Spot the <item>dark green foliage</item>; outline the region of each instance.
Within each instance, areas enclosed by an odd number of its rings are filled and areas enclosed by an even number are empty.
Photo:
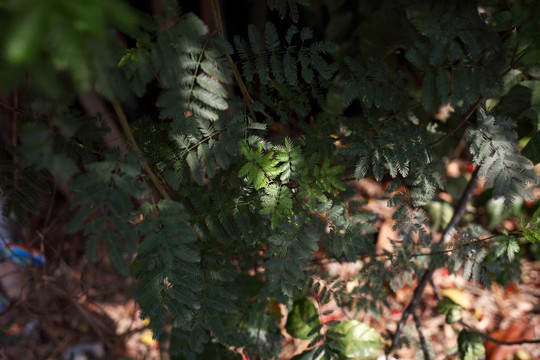
[[[540,163],[540,131],[537,131],[532,137],[522,151],[522,155],[526,156],[529,159],[535,164],[536,164]]]
[[[346,1],[302,8],[314,17],[301,21],[299,6],[307,1],[268,1],[268,7],[299,24],[267,22],[263,29],[245,22],[245,36],[223,37],[219,15],[212,29],[194,14],[183,14],[175,0],[167,2],[133,34],[133,18],[120,19],[99,0],[89,2],[105,17],[85,31],[58,30],[63,42],[13,55],[13,45],[25,25],[32,36],[23,45],[27,47],[51,35],[36,35],[32,26],[9,21],[11,31],[0,40],[8,46],[8,66],[21,79],[21,70],[28,70],[29,90],[22,110],[6,108],[19,116],[16,145],[1,154],[0,181],[4,216],[12,214],[23,224],[29,212],[39,211],[40,196],[49,192],[51,181],[69,185],[73,214],[66,231],[86,236],[87,257],[95,261],[104,252],[121,273],[134,275],[139,281],[136,295],[141,307],[141,317],[150,317],[154,336],[160,339],[167,324],[173,324],[171,354],[183,358],[227,358],[234,350],[255,358],[274,358],[279,355],[281,303],[294,314],[298,299],[315,299],[318,305],[334,299],[341,306],[380,315],[389,294],[422,275],[428,264],[463,272],[465,277],[488,287],[493,280],[504,284],[519,276],[519,235],[531,242],[540,241],[538,212],[522,219],[521,230],[490,237],[470,213],[447,243],[434,236],[444,225],[432,204],[442,202],[441,190],[451,195],[454,207],[463,195],[467,173],[458,179],[447,178],[443,165],[453,159],[472,161],[495,198],[502,197],[508,207],[519,198],[529,200],[538,180],[529,159],[536,161],[536,144],[530,142],[522,156],[519,150],[525,138],[537,139],[540,98],[540,50],[531,36],[537,32],[526,9],[495,2],[480,13],[477,2],[441,3],[359,2],[352,11]],[[102,140],[108,130],[101,118],[78,117],[76,103],[49,100],[65,90],[60,79],[67,78],[77,92],[91,84],[115,105],[118,97],[130,118],[125,122],[117,106],[113,107],[132,149],[108,149]],[[302,336],[315,341],[299,359],[345,356],[347,344],[336,331],[324,332],[319,313],[302,318]],[[391,208],[395,234],[390,248],[378,249],[373,241],[382,219],[368,210],[374,201],[384,201]],[[351,290],[344,281],[322,272],[316,265],[323,255],[330,262],[358,262],[362,265]],[[386,192],[369,202],[357,200],[356,180],[372,179],[383,184]],[[105,24],[125,30],[130,49],[106,40]],[[462,356],[474,359],[480,353],[477,339],[460,334]],[[29,17],[55,16],[59,10],[29,1]],[[86,58],[93,40],[105,41],[107,52]],[[9,3],[9,14],[27,20],[20,7]],[[38,54],[49,54],[42,69],[37,69]],[[441,105],[454,108],[448,117],[440,116]],[[324,6],[330,24],[315,14]],[[91,15],[80,12],[74,23]],[[447,307],[440,310],[448,315],[456,312]],[[68,24],[63,11],[59,24]],[[77,1],[76,10],[88,9]]]
[[[301,290],[307,274],[302,270],[308,266],[309,260],[313,259],[313,253],[318,250],[317,237],[317,233],[310,227],[306,226],[307,219],[302,216],[296,216],[291,219],[292,223],[280,225],[268,239],[269,247],[265,254],[266,261],[264,266],[266,270],[265,276],[268,280],[266,288],[268,292],[282,301],[292,297],[294,293]]]
[[[47,180],[47,174],[39,171],[32,167],[19,167],[12,161],[3,159],[0,163],[0,188],[5,199],[2,204],[2,216],[7,217],[13,214],[22,225],[26,225],[28,221],[27,212],[33,213],[37,212],[37,204],[42,194],[48,194],[51,190]]]
[[[342,84],[339,85],[343,87],[343,106],[347,107],[351,104],[353,100],[359,100],[365,113],[375,112],[379,109],[391,112],[397,112],[407,108],[408,102],[408,96],[407,85],[402,73],[394,72],[384,64],[378,64],[374,58],[369,58],[364,66],[355,59],[349,57],[344,59],[349,72],[345,74]]]
[[[451,324],[458,322],[462,317],[462,311],[459,305],[454,302],[448,298],[442,298],[437,305],[437,311],[438,311],[446,316],[446,323]]]
[[[285,18],[289,8],[289,16],[294,22],[298,22],[299,18],[299,9],[298,5],[302,5],[305,6],[309,5],[309,0],[269,0],[266,5],[272,10],[276,10],[279,14],[282,19]]]
[[[139,235],[139,229],[129,224],[128,220],[136,220],[134,210],[133,198],[138,199],[146,195],[146,189],[136,180],[140,175],[140,165],[138,159],[133,153],[129,153],[120,161],[118,153],[108,153],[103,160],[91,163],[86,165],[87,172],[79,176],[71,184],[71,188],[75,195],[75,204],[79,205],[66,229],[69,234],[81,230],[89,237],[86,246],[86,255],[90,260],[95,261],[99,259],[97,251],[101,241],[107,241],[108,255],[113,263],[122,274],[129,274],[129,263],[126,255],[136,252]]]
[[[27,212],[34,213],[38,211],[37,203],[43,194],[50,194],[52,190],[49,183],[52,173],[60,182],[65,183],[69,177],[79,171],[75,162],[89,163],[97,160],[95,144],[103,141],[103,137],[109,130],[101,123],[101,119],[92,117],[77,118],[69,114],[55,112],[52,126],[36,121],[26,121],[21,124],[20,137],[21,145],[14,149],[8,149],[13,155],[23,157],[25,161],[21,164],[11,160],[2,160],[0,168],[0,188],[6,197],[2,211],[4,216],[8,216],[13,213],[22,224],[27,224]],[[61,130],[56,132],[55,125]]]
[[[110,71],[113,66],[116,42],[108,35],[108,28],[113,27],[132,34],[136,29],[139,21],[137,12],[120,0],[107,1],[99,0],[88,1],[78,0],[67,2],[31,0],[28,1],[9,1],[2,5],[2,27],[4,31],[0,39],[3,61],[0,70],[3,79],[1,83],[2,89],[10,91],[12,86],[16,86],[23,80],[25,72],[30,71],[33,75],[32,84],[49,98],[58,99],[71,96],[65,87],[65,78],[69,79],[78,91],[89,91],[95,84],[104,96],[113,96],[114,82],[122,82],[116,73]]]
[[[436,111],[439,105],[450,102],[456,109],[462,109],[466,111],[467,107],[473,104],[480,95],[486,97],[494,95],[499,87],[500,75],[509,64],[505,62],[503,57],[497,56],[503,46],[496,31],[509,30],[511,26],[498,23],[499,27],[492,26],[494,20],[481,17],[472,7],[472,4],[436,3],[431,6],[419,5],[412,6],[407,8],[407,16],[410,22],[417,30],[421,36],[412,48],[407,51],[406,57],[412,64],[425,73],[423,81],[422,98],[422,104],[427,111]]]
[[[305,298],[302,298],[294,302],[292,311],[288,314],[287,321],[285,328],[290,335],[296,338],[305,339],[313,338],[319,332],[312,332],[312,329],[319,324],[319,318],[317,310],[313,302]]]
[[[482,338],[479,334],[463,330],[459,334],[458,339],[459,349],[458,347],[460,359],[465,360],[470,360],[477,359],[486,352],[482,340]]]
[[[135,276],[141,280],[136,295],[141,305],[141,318],[152,315],[151,325],[155,335],[160,334],[164,325],[167,314],[170,314],[176,327],[187,329],[191,328],[194,315],[194,310],[202,306],[198,295],[203,291],[203,284],[199,281],[204,276],[200,263],[200,251],[194,244],[197,240],[197,235],[186,223],[183,213],[183,207],[177,202],[162,200],[155,209],[149,208],[146,211],[147,220],[142,223],[141,231],[146,234],[144,241],[139,245],[137,258],[134,265]],[[160,214],[155,214],[156,209]]]
[[[275,25],[267,22],[263,36],[253,25],[249,26],[248,33],[249,43],[239,37],[235,37],[235,46],[242,61],[242,71],[247,82],[259,82],[260,102],[265,108],[271,110],[270,115],[279,119],[283,122],[287,122],[288,113],[293,112],[298,116],[303,117],[307,116],[311,110],[310,95],[316,98],[322,99],[318,93],[318,87],[323,86],[332,77],[336,70],[335,64],[329,64],[325,58],[326,54],[338,49],[334,43],[327,41],[312,41],[313,33],[308,27],[300,30],[292,24],[287,31],[285,38],[286,45],[279,39]]]

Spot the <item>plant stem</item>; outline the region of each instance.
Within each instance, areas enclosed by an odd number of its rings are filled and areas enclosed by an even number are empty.
[[[480,331],[467,324],[462,320],[458,322],[470,331],[479,335],[485,339],[500,345],[519,345],[527,343],[540,343],[540,339],[528,340],[526,339],[514,341],[509,341],[499,340],[492,337],[491,336]]]
[[[460,248],[468,246],[479,242],[483,242],[491,240],[500,236],[500,235],[496,234],[498,235],[493,235],[486,238],[481,238],[483,239],[478,238],[462,244],[457,244],[456,246],[439,251],[436,251],[424,253],[417,253],[410,255],[413,257],[420,257],[425,256],[440,255],[451,252],[455,251]]]
[[[404,326],[409,316],[413,314],[420,301],[426,286],[430,281],[436,267],[434,263],[430,262],[428,268],[422,277],[417,287],[414,292],[413,298],[403,313],[402,317],[398,325],[392,340],[392,344],[388,352],[387,358],[395,351],[401,335]],[[466,209],[466,205],[471,197],[474,189],[478,180],[478,173],[479,167],[473,173],[471,178],[458,203],[455,208],[454,215],[444,231],[442,238],[443,243],[448,241],[451,238],[458,223],[464,214]]]
[[[256,117],[251,105],[254,101],[251,97],[247,88],[235,63],[230,54],[226,53],[225,52],[225,56],[231,67],[232,72],[236,82],[239,87],[247,107],[252,117],[253,121],[256,121]],[[215,21],[218,34],[224,39],[224,26],[222,20],[220,7],[218,1],[220,0],[211,0],[212,5],[212,9]]]
[[[430,360],[430,357],[429,352],[427,348],[427,344],[424,336],[422,331],[421,324],[418,317],[415,312],[414,314],[413,312],[413,316],[417,330],[420,340],[423,352],[424,358],[426,360]]]
[[[123,131],[127,138],[130,145],[139,156],[143,158],[144,154],[137,144],[129,125],[127,118],[118,100],[114,96],[111,100],[111,103],[117,116]],[[167,191],[151,168],[146,161],[140,166],[146,174],[164,199],[170,200],[171,198]]]
[[[479,98],[471,109],[460,123],[460,124],[455,127],[446,134],[437,140],[428,145],[433,146],[443,141],[447,138],[451,136],[464,125],[476,110],[481,103],[483,99],[482,95]]]

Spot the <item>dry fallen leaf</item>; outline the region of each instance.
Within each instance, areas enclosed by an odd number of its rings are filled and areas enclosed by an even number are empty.
[[[140,339],[140,341],[145,344],[151,346],[156,346],[157,344],[156,340],[153,339],[152,331],[148,329],[147,329],[141,334]]]
[[[518,321],[511,323],[509,327],[503,330],[498,330],[491,333],[489,335],[497,340],[506,341],[511,341],[532,340],[534,331],[534,330],[527,321]],[[486,360],[505,360],[512,357],[519,349],[521,345],[503,345],[495,343],[491,341],[486,341],[485,345],[486,353]]]
[[[450,118],[452,113],[454,113],[455,109],[449,104],[444,104],[439,107],[438,111],[434,116],[434,118],[445,124],[449,117]]]
[[[472,308],[470,299],[469,298],[463,291],[456,288],[446,288],[448,289],[443,289],[440,291],[441,295],[448,298],[466,310],[470,310]]]
[[[382,254],[386,251],[391,252],[393,251],[392,239],[393,240],[399,239],[398,238],[397,232],[393,230],[393,228],[395,221],[391,219],[386,219],[382,224],[379,230],[378,239],[377,238],[376,248],[377,254]]]

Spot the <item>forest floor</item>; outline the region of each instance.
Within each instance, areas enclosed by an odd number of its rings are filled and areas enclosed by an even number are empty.
[[[3,309],[0,313],[0,359],[68,359],[84,353],[88,359],[159,359],[159,350],[146,323],[139,318],[137,305],[133,298],[136,283],[133,278],[120,275],[105,258],[94,264],[84,258],[84,237],[64,234],[63,229],[70,212],[69,206],[57,199],[54,205],[48,204],[41,214],[50,214],[52,208],[56,216],[37,216],[27,228],[20,231],[20,235],[30,247],[46,254],[47,262],[44,267],[24,266],[5,260],[0,262],[0,285],[4,296]],[[435,359],[457,359],[457,334],[463,324],[446,324],[445,317],[435,310],[438,301],[437,294],[446,289],[453,289],[451,298],[463,306],[463,322],[479,331],[500,340],[513,341],[540,339],[540,264],[525,244],[521,259],[522,273],[518,281],[505,288],[495,284],[491,290],[464,280],[460,274],[452,275],[445,269],[438,269],[433,276],[434,287],[428,286],[416,311],[425,337]],[[341,321],[356,319],[367,324],[383,335],[393,333],[406,307],[412,298],[415,287],[414,283],[400,289],[387,299],[389,305],[378,319],[371,313],[355,314],[330,302],[324,310],[333,310],[332,319]],[[391,209],[386,207],[383,186],[368,181],[356,184],[358,197],[367,201],[369,210],[378,214],[380,219],[377,247],[386,248],[392,235]],[[540,359],[540,346],[536,344],[506,346],[487,341],[485,360],[525,360]],[[281,330],[283,337],[280,359],[289,359],[305,350],[310,341],[293,338],[285,332],[286,308],[282,307]],[[403,333],[411,343],[398,349],[394,355],[398,359],[423,359],[414,322],[410,319]],[[354,286],[351,280],[361,267],[361,263],[340,263],[328,261],[325,269]],[[515,217],[501,222],[499,228],[515,228],[518,223]],[[474,209],[481,216],[486,209]],[[537,202],[540,194],[535,193]]]

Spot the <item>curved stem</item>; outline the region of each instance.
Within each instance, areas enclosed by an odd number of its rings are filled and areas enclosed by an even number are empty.
[[[491,336],[480,331],[467,324],[462,320],[458,322],[470,331],[479,335],[485,339],[500,345],[519,345],[529,343],[540,343],[540,339],[528,340],[526,339],[514,341],[509,341],[499,340],[492,337]]]
[[[121,126],[124,133],[127,138],[129,144],[140,157],[144,156],[142,151],[137,144],[129,125],[127,118],[118,100],[114,96],[111,100],[111,103],[117,116]],[[142,170],[146,173],[150,180],[162,196],[165,199],[170,200],[171,198],[167,191],[156,175],[148,164],[149,163],[144,162],[141,166]]]
[[[430,360],[430,357],[429,352],[427,348],[427,344],[422,330],[420,321],[418,317],[414,312],[413,316],[417,330],[420,340],[423,352],[424,358],[426,360]]]
[[[481,103],[483,99],[482,95],[479,98],[471,109],[460,123],[450,131],[446,134],[437,140],[428,145],[433,146],[443,141],[447,138],[451,136],[464,125],[476,110]]]
[[[235,63],[230,54],[226,53],[225,52],[225,56],[231,67],[232,72],[236,82],[239,87],[247,107],[253,120],[256,121],[256,117],[251,105],[254,101],[250,95],[248,90]],[[224,39],[224,27],[222,19],[221,14],[220,6],[218,2],[220,0],[211,0],[213,13],[218,34]],[[266,114],[266,116],[270,116]]]

